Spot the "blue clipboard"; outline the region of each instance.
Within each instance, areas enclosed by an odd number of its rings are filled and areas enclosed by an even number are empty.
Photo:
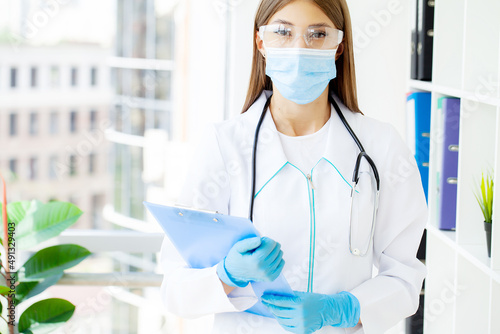
[[[260,234],[248,218],[226,215],[212,211],[189,208],[176,205],[172,206],[159,205],[147,202],[143,202],[146,208],[150,211],[187,264],[193,268],[206,268],[216,265],[224,258],[235,243],[246,238],[260,236]],[[264,316],[275,318],[261,302],[260,298],[265,292],[291,296],[295,295],[284,277],[281,273],[278,278],[272,282],[252,282],[251,285],[255,294],[260,299],[255,305],[244,311]]]

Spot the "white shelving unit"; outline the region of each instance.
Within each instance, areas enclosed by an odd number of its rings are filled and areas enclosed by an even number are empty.
[[[432,92],[430,164],[429,169],[429,218],[427,226],[427,247],[426,262],[428,273],[425,283],[424,334],[445,333],[500,333],[500,91],[500,0],[440,0],[435,2],[433,82],[409,81],[409,90]],[[455,232],[439,230],[437,175],[437,159],[442,143],[442,131],[436,124],[438,98],[445,96],[461,98],[457,203],[457,219]],[[494,171],[494,195],[492,243],[491,259],[487,256],[486,240],[482,215],[473,193],[473,184],[479,180],[482,172],[489,169]]]

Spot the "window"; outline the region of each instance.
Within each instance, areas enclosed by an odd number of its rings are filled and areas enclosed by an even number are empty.
[[[58,178],[57,177],[57,156],[53,155],[49,157],[49,179],[53,180]]]
[[[50,87],[55,88],[60,86],[60,71],[58,66],[51,66],[50,73]]]
[[[76,167],[76,156],[74,155],[70,155],[69,160],[69,175],[71,176],[75,176],[77,172]]]
[[[17,135],[17,131],[18,115],[14,113],[11,113],[9,116],[9,135],[11,136],[15,136]]]
[[[16,88],[18,84],[17,81],[17,68],[13,67],[10,70],[10,87],[12,88]]]
[[[91,211],[92,227],[95,229],[101,229],[102,227],[102,212],[104,204],[104,195],[100,194],[95,194],[91,196]]]
[[[97,86],[97,69],[96,67],[92,67],[90,71],[90,85],[93,86]]]
[[[28,176],[30,180],[34,180],[37,178],[38,174],[38,160],[36,157],[32,157],[29,161],[29,174]]]
[[[38,83],[38,69],[35,67],[31,67],[30,74],[30,85],[32,88],[37,87]]]
[[[59,130],[59,115],[57,112],[53,111],[50,113],[49,120],[49,133],[53,135],[53,134],[57,134]]]
[[[75,133],[76,131],[77,111],[71,111],[70,114],[70,131],[71,133]]]
[[[90,129],[91,131],[96,130],[97,126],[96,127],[97,119],[97,111],[95,110],[91,110],[90,113]]]
[[[29,118],[29,134],[32,136],[34,136],[38,134],[38,114],[35,112],[31,112]]]
[[[78,83],[78,69],[76,67],[72,67],[71,70],[71,86],[76,87]]]
[[[9,169],[11,173],[16,174],[17,174],[17,159],[10,159],[9,162]]]
[[[94,174],[96,171],[96,157],[95,153],[90,153],[88,157],[88,173],[90,174]]]

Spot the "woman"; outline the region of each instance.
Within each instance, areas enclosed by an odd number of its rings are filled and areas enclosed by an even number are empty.
[[[211,268],[195,269],[188,267],[166,238],[160,255],[165,274],[161,294],[168,311],[189,318],[215,313],[213,333],[382,333],[416,311],[426,268],[415,256],[427,218],[427,207],[417,166],[411,153],[393,126],[362,115],[357,103],[350,17],[345,0],[262,0],[256,13],[252,73],[246,102],[242,113],[236,117],[213,125],[203,138],[178,203],[198,208],[249,218],[264,237],[246,239],[235,244],[224,260]],[[273,280],[282,273],[295,293],[295,298],[264,293],[262,302],[272,314],[272,318],[244,312],[258,302],[249,282]],[[255,170],[255,187],[252,182],[254,135],[259,124]],[[342,114],[368,154],[360,154],[360,148],[342,121]],[[359,184],[351,180],[358,161]],[[371,272],[374,265],[379,273]]]

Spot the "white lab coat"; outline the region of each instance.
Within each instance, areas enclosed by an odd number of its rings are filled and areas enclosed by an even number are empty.
[[[377,166],[381,178],[379,205],[373,242],[370,252],[364,257],[353,256],[349,250],[349,212],[353,170],[359,150],[333,108],[325,153],[312,171],[312,185],[302,172],[287,162],[272,116],[268,110],[263,121],[258,141],[256,188],[253,223],[260,232],[280,243],[286,265],[282,272],[294,290],[306,291],[310,280],[314,292],[332,294],[345,290],[356,296],[360,303],[362,325],[347,329],[331,327],[324,327],[316,333],[383,333],[417,310],[422,283],[426,273],[426,267],[415,257],[427,218],[427,206],[417,166],[414,157],[393,126],[349,110],[335,97],[346,119]],[[264,91],[248,111],[230,119],[212,124],[199,144],[178,203],[248,218],[251,187],[251,158],[255,129],[269,91]],[[203,269],[189,269],[166,237],[161,252],[161,266],[165,273],[161,288],[162,300],[167,310],[182,317],[192,318],[215,313],[213,333],[243,334],[250,333],[287,333],[275,320],[242,311],[252,306],[257,300],[250,286],[236,289],[227,297],[214,267]],[[359,233],[368,233],[369,226]],[[369,169],[365,162],[361,169]],[[373,273],[374,265],[379,274]]]

